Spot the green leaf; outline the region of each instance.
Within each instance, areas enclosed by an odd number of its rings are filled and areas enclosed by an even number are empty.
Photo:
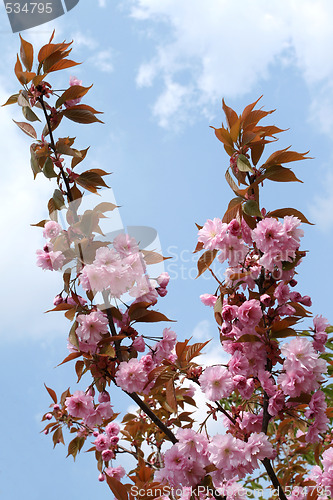
[[[243,206],[243,212],[248,215],[257,217],[262,218],[262,215],[258,206],[257,202],[254,200],[248,200]]]
[[[34,178],[35,179],[38,173],[39,173],[42,171],[39,165],[37,157],[33,149],[31,148],[30,147],[31,155],[30,162],[31,168],[33,172]]]
[[[61,210],[65,205],[64,197],[59,189],[56,189],[53,194],[53,199],[55,206],[57,210]]]
[[[45,176],[46,177],[50,179],[51,178],[57,177],[57,174],[55,173],[53,163],[50,157],[47,157],[42,170]]]
[[[249,172],[253,173],[253,169],[249,161],[245,155],[241,154],[240,154],[237,159],[237,167],[239,171],[244,172]]]
[[[35,121],[41,121],[37,115],[33,112],[29,106],[23,106],[22,108],[22,112],[25,118],[30,121],[34,122]]]
[[[77,322],[75,321],[72,326],[70,330],[68,339],[71,344],[78,349],[79,349],[79,342],[76,333]]]

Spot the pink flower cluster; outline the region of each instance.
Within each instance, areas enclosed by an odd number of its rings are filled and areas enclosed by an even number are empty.
[[[60,270],[63,266],[65,262],[65,257],[61,251],[53,251],[53,246],[52,239],[54,243],[54,241],[61,232],[62,228],[57,222],[53,221],[49,221],[45,223],[43,233],[43,237],[50,240],[43,248],[43,250],[39,249],[36,251],[37,257],[37,266],[42,268],[44,270],[49,270],[54,271]]]
[[[322,460],[323,470],[318,466],[313,466],[311,474],[306,478],[315,482],[319,490],[321,487],[322,493],[326,492],[327,495],[319,497],[323,500],[328,500],[332,498],[333,490],[333,447],[330,447],[323,452],[323,458]]]
[[[269,271],[273,271],[275,266],[281,267],[281,261],[293,261],[296,256],[296,250],[298,250],[300,245],[300,237],[304,236],[304,231],[298,227],[302,222],[296,217],[287,215],[282,223],[273,217],[268,217],[261,220],[252,232],[252,237],[257,247],[263,254],[258,262]]]
[[[229,266],[233,267],[244,260],[249,250],[242,240],[241,235],[241,226],[237,220],[235,219],[228,224],[222,222],[221,219],[215,218],[212,220],[208,220],[203,227],[198,233],[198,241],[202,243],[205,249],[210,250],[219,250],[220,252],[218,257],[221,263],[228,259]]]
[[[156,343],[152,350],[151,354],[147,354],[139,359],[133,358],[126,362],[125,361],[120,363],[115,377],[117,385],[127,392],[143,392],[148,393],[150,388],[154,384],[153,380],[149,382],[148,376],[152,370],[165,359],[170,360],[175,360],[175,355],[173,353],[177,338],[175,333],[167,328],[163,330],[163,336],[162,340]]]
[[[76,331],[79,341],[79,346],[81,351],[86,352],[95,352],[97,343],[101,340],[103,335],[108,333],[108,319],[106,315],[98,309],[87,314],[81,314],[76,317],[77,321],[79,325]]]
[[[298,397],[303,393],[310,393],[318,389],[323,379],[323,373],[327,372],[326,363],[324,359],[319,358],[318,354],[314,349],[313,344],[305,338],[298,337],[281,346],[281,352],[286,358],[283,365],[284,372],[279,375],[278,382],[284,394],[294,397]]]
[[[156,304],[158,296],[165,296],[167,292],[166,288],[169,280],[169,275],[163,272],[156,281],[150,280],[146,273],[146,267],[143,256],[139,249],[135,239],[126,234],[121,233],[113,240],[113,248],[102,247],[97,250],[95,258],[92,264],[86,265],[83,269],[80,276],[80,282],[85,291],[91,290],[98,291],[108,290],[111,297],[120,298],[123,294],[128,293],[133,297],[142,301],[148,301]]]
[[[94,403],[93,397],[88,393],[81,391],[77,391],[71,396],[66,398],[65,402],[68,414],[77,419],[82,419],[85,425],[91,428],[102,424],[103,421],[113,417],[113,411],[110,403],[110,399],[106,401],[105,400],[96,405]]]
[[[273,448],[264,433],[253,433],[246,442],[236,438],[229,434],[221,435],[215,435],[210,441],[203,435],[192,430],[180,429],[177,433],[178,442],[164,453],[164,468],[155,473],[155,480],[169,484],[175,487],[181,484],[186,487],[195,486],[200,483],[206,474],[205,468],[209,465],[215,465],[215,470],[211,474],[214,483],[218,488],[224,481],[242,477],[259,467],[259,461],[265,458],[274,458]]]

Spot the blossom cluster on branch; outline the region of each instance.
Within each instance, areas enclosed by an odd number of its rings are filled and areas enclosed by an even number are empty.
[[[158,336],[148,335],[140,324],[171,321],[155,307],[166,294],[169,281],[168,273],[149,277],[148,266],[165,260],[158,253],[141,249],[139,243],[127,234],[120,234],[110,241],[98,238],[103,232],[100,222],[117,207],[109,202],[98,203],[92,210],[79,211],[84,191],[95,193],[107,186],[103,178],[110,174],[98,168],[82,171],[81,165],[89,149],[74,149],[75,138],[65,137],[55,139],[55,131],[65,118],[83,124],[100,122],[95,109],[80,102],[90,89],[73,76],[66,91],[55,89],[49,81],[53,72],[67,69],[78,64],[68,58],[71,43],[53,43],[54,33],[49,42],[38,51],[35,73],[33,46],[21,37],[21,49],[15,65],[15,74],[23,88],[9,98],[6,104],[18,103],[27,122],[15,122],[33,141],[30,150],[33,175],[43,174],[58,184],[47,206],[50,217],[34,225],[43,228],[45,246],[37,252],[37,265],[44,270],[63,272],[63,282],[51,310],[64,313],[71,324],[68,337],[68,354],[61,364],[74,361],[78,383],[85,376],[87,390],[63,391],[59,399],[53,389],[46,387],[53,401],[44,418],[44,434],[52,434],[54,445],[64,442],[63,429],[72,434],[67,453],[75,458],[87,441],[97,461],[98,479],[106,482],[117,499],[208,499],[241,500],[257,494],[265,485],[272,499],[330,499],[333,490],[332,421],[332,342],[327,335],[333,331],[325,317],[316,315],[308,327],[300,325],[310,317],[311,297],[296,290],[299,267],[306,254],[301,248],[302,224],[310,222],[296,208],[282,208],[268,212],[259,206],[260,187],[267,181],[288,182],[299,181],[293,171],[282,164],[306,159],[308,155],[284,149],[276,151],[258,166],[265,148],[282,130],[275,126],[263,126],[258,123],[272,112],[256,109],[257,101],[251,104],[239,115],[222,101],[228,124],[214,131],[230,158],[226,179],[234,194],[223,218],[211,218],[198,228],[198,276],[210,271],[216,289],[201,295],[201,302],[213,309],[222,349],[228,358],[224,365],[202,366],[195,361],[208,342],[178,341],[175,331],[164,327]],[[118,422],[116,386],[140,408],[135,414],[127,413]],[[195,422],[198,390],[207,398],[205,421]],[[223,282],[215,274],[215,259],[226,267]],[[211,420],[219,421],[221,431],[211,436],[207,424]],[[136,463],[131,471],[125,471],[123,458],[128,453]],[[41,121],[35,111],[43,115],[44,127],[39,134],[30,122]],[[63,214],[64,226],[59,223],[58,212]]]

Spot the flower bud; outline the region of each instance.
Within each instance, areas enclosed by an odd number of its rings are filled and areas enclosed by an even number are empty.
[[[108,392],[104,390],[104,391],[101,392],[98,397],[98,401],[101,403],[109,402],[110,400],[110,396]]]
[[[108,449],[109,450],[103,450],[102,453],[102,457],[103,461],[107,462],[113,458],[115,456],[113,451]]]
[[[63,303],[63,299],[61,295],[59,293],[54,299],[53,304],[56,306],[62,303]]]
[[[105,480],[105,475],[102,473],[100,473],[98,479],[100,482],[106,481]]]
[[[47,420],[51,420],[53,417],[51,413],[47,413],[45,416],[45,417]]]

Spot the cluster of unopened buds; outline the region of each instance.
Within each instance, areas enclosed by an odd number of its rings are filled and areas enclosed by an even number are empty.
[[[53,92],[51,86],[48,82],[42,81],[36,86],[33,84],[31,84],[29,91],[30,102],[31,106],[34,106],[41,96],[48,98],[52,95]]]

